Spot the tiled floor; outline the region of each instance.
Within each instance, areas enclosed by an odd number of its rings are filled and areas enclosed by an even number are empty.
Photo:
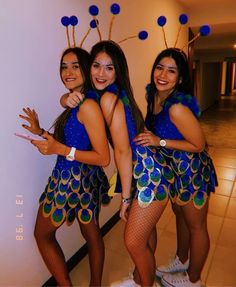
[[[216,193],[211,196],[210,200],[208,220],[208,225],[211,242],[211,248],[204,268],[202,274],[202,279],[204,286],[211,287],[236,287],[236,146],[233,146],[236,136],[236,125],[227,136],[232,139],[231,143],[227,142],[227,148],[223,147],[224,138],[218,134],[218,138],[214,139],[210,143],[210,152],[216,168],[220,186],[216,189]],[[104,269],[103,286],[109,286],[110,283],[128,275],[129,271],[132,271],[133,265],[131,260],[125,249],[123,242],[123,237],[124,223],[119,221],[105,237],[106,257]],[[156,252],[157,263],[160,264],[166,263],[174,255],[176,246],[175,225],[175,219],[169,203],[160,221],[157,226],[158,234],[158,246]],[[74,286],[88,286],[89,274],[88,258],[86,256],[76,267],[71,273]],[[214,114],[219,113],[222,105],[215,107],[211,119],[208,118],[207,124],[213,129],[218,130],[216,124]],[[231,119],[224,120],[224,116],[221,112],[222,116],[220,124],[222,130],[222,125],[228,126],[228,121]],[[236,103],[231,101],[227,103],[224,100],[223,107],[227,106],[232,108],[232,103]],[[236,120],[236,110],[234,109],[232,116],[232,120]],[[216,144],[215,140],[222,142],[222,146]]]

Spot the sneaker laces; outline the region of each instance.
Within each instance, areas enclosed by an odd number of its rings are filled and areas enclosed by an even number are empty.
[[[189,277],[187,272],[183,272],[185,273],[179,273],[175,275],[175,279],[172,280],[172,283],[178,283],[176,284],[181,283],[179,284],[183,283],[187,283],[191,282],[191,284],[195,284],[199,281],[193,283],[193,282],[190,281]]]
[[[168,270],[173,268],[174,267],[178,266],[179,264],[183,264],[179,259],[179,258],[176,254],[174,258],[174,255],[173,257],[169,259],[169,261],[168,265],[165,266],[166,270],[167,268]]]
[[[185,283],[190,281],[189,278],[189,276],[185,273],[178,273],[177,275],[176,273],[174,280],[173,278],[172,283]]]

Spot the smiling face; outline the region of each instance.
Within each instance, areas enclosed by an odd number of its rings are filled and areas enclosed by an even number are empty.
[[[66,88],[70,90],[75,91],[73,90],[81,91],[82,88],[84,83],[84,79],[81,70],[77,57],[74,53],[70,52],[71,53],[66,54],[63,58],[61,66],[61,78]]]
[[[153,79],[157,89],[159,95],[167,96],[171,94],[174,90],[178,81],[179,81],[179,74],[178,69],[176,63],[174,59],[170,57],[165,57],[160,60],[160,61],[156,66],[153,75]]]
[[[99,52],[101,53],[98,53],[93,62],[91,68],[91,79],[93,84],[97,90],[102,90],[114,82],[116,78],[116,74],[114,66],[111,58],[108,54],[104,52]]]

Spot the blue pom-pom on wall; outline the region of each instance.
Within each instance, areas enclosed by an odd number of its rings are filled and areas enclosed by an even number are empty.
[[[93,16],[97,16],[99,12],[99,8],[95,5],[91,5],[89,8],[89,13]]]
[[[160,16],[159,18],[158,16],[157,23],[158,25],[162,27],[166,24],[167,20],[165,16]]]
[[[112,14],[115,15],[116,15],[120,13],[120,8],[119,4],[115,3],[113,4],[112,4],[110,9]]]

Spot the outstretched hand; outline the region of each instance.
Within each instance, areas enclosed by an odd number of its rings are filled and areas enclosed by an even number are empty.
[[[38,116],[38,115],[34,109],[31,110],[28,106],[27,108],[23,108],[23,113],[24,111],[25,115],[21,115],[20,113],[19,117],[25,120],[29,123],[29,125],[23,124],[22,123],[22,127],[34,134],[37,135],[39,135],[41,133],[42,129],[40,127]]]
[[[74,91],[70,93],[69,92],[68,96],[65,101],[66,106],[72,108],[76,107],[80,102],[84,100],[84,95],[81,93],[77,91]]]
[[[38,148],[39,152],[44,155],[47,155],[58,154],[58,152],[59,148],[62,144],[56,140],[54,138],[52,135],[48,134],[48,132],[44,132],[43,136],[44,140],[32,140],[31,142],[34,146]]]
[[[150,146],[159,146],[160,138],[152,133],[152,132],[146,129],[145,130],[145,131],[136,136],[133,140],[135,143],[141,145],[145,147]]]

